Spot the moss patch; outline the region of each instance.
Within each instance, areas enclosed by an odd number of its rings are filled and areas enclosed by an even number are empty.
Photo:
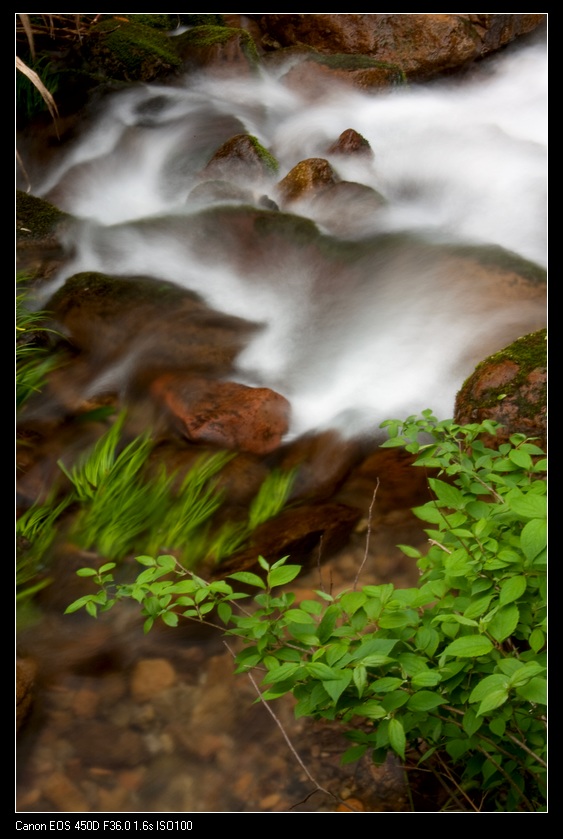
[[[259,141],[255,136],[249,134],[249,139],[265,167],[272,175],[277,175],[279,168],[279,164],[277,160]]]
[[[162,32],[152,26],[148,26],[133,20],[128,21],[112,19],[102,21],[91,29],[86,47],[91,60],[104,75],[117,80],[138,81],[151,80],[167,72],[171,72],[180,67],[181,61],[176,53],[174,41]]]
[[[314,51],[307,55],[307,60],[311,60],[324,65],[331,69],[348,71],[374,69],[384,70],[388,72],[390,76],[390,83],[395,84],[406,84],[407,80],[406,76],[402,68],[398,65],[387,62],[378,61],[367,56],[359,54],[333,54],[329,55],[320,53]]]
[[[46,201],[42,199],[16,189],[16,232],[18,242],[42,239],[53,235],[58,225],[70,216]]]
[[[243,52],[246,57],[251,64],[257,64],[259,61],[259,56],[254,42],[248,32],[244,30],[222,26],[203,25],[195,27],[177,38],[178,46],[182,48],[189,47],[210,47],[227,43],[234,38],[239,39],[240,45]]]

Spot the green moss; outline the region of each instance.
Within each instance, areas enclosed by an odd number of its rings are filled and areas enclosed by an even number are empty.
[[[70,216],[42,199],[16,189],[16,231],[18,241],[26,241],[34,239],[42,239],[52,235],[59,224]]]
[[[389,75],[389,80],[391,84],[406,84],[407,80],[406,76],[402,68],[398,65],[386,62],[378,61],[367,56],[359,54],[333,54],[329,55],[316,52],[312,52],[307,58],[332,69],[349,71],[360,70],[377,69],[387,71]]]
[[[199,300],[199,295],[184,290],[172,283],[147,277],[115,277],[97,272],[82,272],[71,276],[53,296],[47,306],[60,317],[75,306],[87,300],[90,307],[94,300],[99,304],[99,312],[114,312],[117,303],[121,307],[125,302],[132,308],[149,302],[151,306],[161,305],[168,309],[170,305],[179,303],[188,298]]]
[[[128,13],[125,16],[129,18],[132,22],[153,28],[158,30],[169,31],[175,28],[178,24],[178,16],[173,14],[150,14]]]
[[[505,348],[489,357],[477,365],[474,372],[462,386],[461,393],[469,393],[473,381],[477,379],[484,368],[508,361],[518,365],[518,371],[512,380],[508,383],[495,388],[487,389],[486,393],[479,397],[479,408],[489,408],[494,407],[504,398],[517,394],[527,383],[529,375],[534,370],[547,368],[547,330],[543,329],[521,337]],[[541,390],[540,399],[530,403],[523,397],[518,397],[518,407],[521,417],[532,417],[536,415],[538,410],[538,404],[545,404],[547,394],[545,385]]]
[[[87,46],[90,56],[105,75],[118,80],[150,80],[165,72],[180,68],[181,62],[175,50],[174,40],[155,28],[133,21],[126,22],[110,18],[97,24],[90,30]]]
[[[244,30],[222,26],[204,25],[195,27],[177,38],[180,46],[208,47],[226,43],[234,37],[240,39],[241,48],[249,62],[256,65],[259,61],[259,56],[254,42],[249,33]]]
[[[484,266],[488,265],[501,268],[513,272],[535,284],[544,284],[547,278],[545,269],[535,263],[525,259],[515,253],[496,245],[473,245],[461,246],[455,245],[448,248],[449,252],[459,256],[475,259]]]
[[[279,164],[277,160],[259,141],[255,136],[249,134],[249,139],[264,165],[269,172],[274,175],[277,175],[279,170]]]
[[[177,16],[180,20],[180,24],[193,27],[208,26],[225,26],[224,18],[222,14],[181,14]]]

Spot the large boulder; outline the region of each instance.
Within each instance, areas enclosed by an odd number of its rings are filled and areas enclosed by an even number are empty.
[[[325,54],[359,54],[400,66],[410,79],[424,78],[462,66],[508,43],[518,36],[533,30],[545,20],[545,14],[431,14],[427,13],[415,14],[263,14],[255,17],[263,34],[262,44],[265,48],[276,49],[298,45],[305,45]]]
[[[495,439],[497,444],[507,440],[511,434],[520,433],[536,438],[539,445],[546,447],[546,399],[547,375],[546,329],[520,338],[504,349],[484,360],[466,381],[456,397],[454,421],[463,424],[493,420],[503,425]]]

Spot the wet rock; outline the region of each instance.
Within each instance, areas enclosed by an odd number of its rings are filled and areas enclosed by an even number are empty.
[[[177,54],[175,42],[163,32],[139,22],[132,15],[103,20],[89,28],[88,35],[81,46],[81,53],[88,64],[90,73],[114,80],[125,81],[151,81],[159,77],[169,75],[179,70],[182,62]]]
[[[265,454],[277,448],[289,426],[290,405],[285,398],[269,388],[254,388],[233,382],[223,382],[170,374],[164,375],[154,382],[151,389],[153,396],[161,399],[180,422],[182,431],[191,441],[212,443],[220,447],[258,454]]]
[[[54,772],[42,783],[42,792],[45,798],[49,801],[61,812],[89,812],[90,808],[88,800],[81,790],[72,782],[68,776],[61,772]]]
[[[251,191],[225,180],[220,179],[204,181],[192,189],[189,194],[187,199],[188,203],[209,204],[214,204],[231,202],[253,204],[254,197]]]
[[[258,55],[254,42],[249,34],[242,29],[219,26],[202,25],[196,26],[174,39],[176,48],[183,62],[183,70],[196,70],[205,69],[206,73],[217,76],[226,77],[251,75],[255,70],[258,59]]]
[[[330,431],[306,434],[286,444],[279,460],[279,467],[286,472],[295,468],[296,474],[292,489],[290,500],[326,500],[335,493],[359,458],[361,449],[357,441],[343,439],[337,431]]]
[[[339,179],[327,160],[320,158],[311,158],[298,163],[277,185],[277,193],[282,206],[307,197],[309,198],[320,191],[337,183]]]
[[[343,86],[352,86],[369,93],[376,92],[394,85],[402,84],[406,81],[402,69],[397,65],[373,60],[360,55],[356,56],[338,55],[316,55],[306,54],[283,75],[282,80],[285,86],[298,92],[309,101],[314,101],[317,97],[326,96],[327,88],[337,90]]]
[[[48,303],[58,326],[73,346],[84,352],[99,374],[104,365],[111,366],[111,373],[98,378],[100,385],[115,391],[140,378],[145,383],[164,370],[181,368],[201,371],[226,372],[256,326],[247,321],[217,312],[207,306],[198,295],[173,284],[148,277],[114,277],[95,272],[84,272],[70,277]]]
[[[68,736],[74,744],[82,762],[88,765],[112,768],[127,767],[135,767],[147,759],[147,750],[140,735],[129,728],[123,728],[107,721],[93,720],[92,721],[76,723],[69,731]]]
[[[31,279],[48,279],[60,266],[64,259],[70,257],[70,249],[64,243],[66,233],[72,223],[72,217],[57,208],[49,202],[20,190],[16,190],[16,247],[17,269]]]
[[[327,154],[364,156],[368,158],[373,158],[373,152],[369,143],[363,136],[353,129],[349,128],[342,132],[339,137],[327,150]]]
[[[320,550],[324,559],[344,546],[361,514],[360,510],[341,504],[323,504],[316,506],[305,506],[286,510],[280,515],[259,526],[252,534],[249,548],[231,557],[220,565],[221,576],[235,571],[244,570],[256,566],[259,554],[271,562],[289,555],[293,561],[305,563],[318,560]]]
[[[130,689],[132,695],[135,700],[141,702],[148,701],[158,694],[172,686],[176,680],[176,672],[168,660],[161,658],[143,659],[137,662],[131,676]]]
[[[483,361],[466,381],[456,397],[454,420],[461,424],[493,420],[503,425],[496,437],[487,438],[489,444],[497,445],[506,440],[514,433],[522,433],[537,438],[538,446],[545,447],[547,434],[547,403],[547,364],[546,331],[540,330],[517,340],[509,346]]]
[[[256,137],[246,134],[240,134],[231,138],[218,149],[202,171],[200,177],[204,179],[224,179],[237,182],[242,186],[246,186],[250,183],[258,183],[277,173],[278,169],[277,161],[259,142]]]
[[[18,732],[27,717],[32,705],[34,693],[34,685],[36,670],[36,666],[33,660],[28,658],[18,658],[16,662],[16,730]]]
[[[400,65],[409,78],[425,78],[463,65],[501,47],[520,35],[533,30],[545,20],[545,14],[377,14],[267,14],[256,17],[263,35],[262,43],[270,48],[289,47],[295,45],[306,45],[322,53],[359,54],[376,58],[380,61]]]

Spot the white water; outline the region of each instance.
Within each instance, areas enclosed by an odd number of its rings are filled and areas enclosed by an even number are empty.
[[[541,303],[530,311],[483,298],[481,289],[405,257],[382,267],[368,260],[350,277],[337,270],[334,277],[319,277],[314,267],[294,252],[272,254],[269,270],[258,280],[225,264],[204,264],[178,235],[161,229],[143,233],[134,225],[114,226],[156,215],[190,215],[185,199],[213,150],[231,135],[245,131],[256,136],[280,160],[280,179],[301,159],[327,156],[326,149],[346,128],[354,128],[368,140],[375,154],[374,162],[330,159],[341,178],[376,188],[389,202],[384,211],[365,222],[363,233],[412,230],[435,242],[499,245],[539,265],[546,265],[546,49],[542,42],[522,48],[512,47],[467,78],[369,96],[355,91],[334,91],[312,104],[268,75],[257,81],[216,81],[188,78],[181,87],[145,86],[112,97],[92,128],[58,159],[33,192],[49,197],[62,208],[88,221],[76,242],[77,257],[54,284],[83,269],[119,274],[151,274],[198,291],[215,308],[268,325],[240,357],[239,380],[275,388],[290,399],[293,409],[292,433],[335,424],[349,431],[375,427],[382,419],[432,407],[441,416],[451,416],[455,393],[478,359],[542,323]],[[273,193],[273,183],[256,184],[256,195]]]

